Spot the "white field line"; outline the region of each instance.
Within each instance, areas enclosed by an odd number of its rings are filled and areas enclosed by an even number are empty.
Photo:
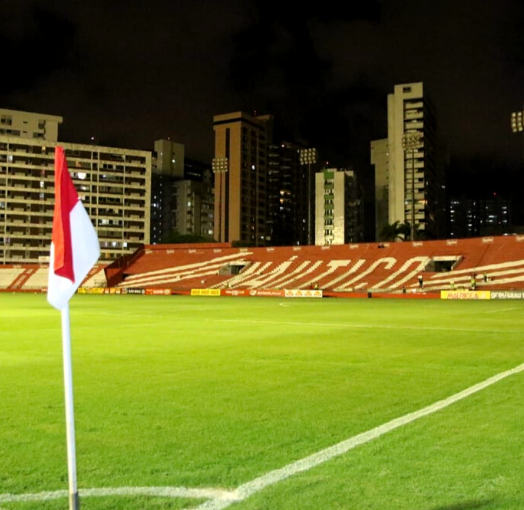
[[[270,486],[283,481],[292,476],[309,470],[345,453],[354,448],[371,441],[389,432],[446,408],[510,376],[524,371],[524,363],[514,368],[498,374],[449,397],[443,400],[438,401],[424,408],[395,419],[292,463],[279,469],[271,471],[244,484],[231,491],[209,488],[194,489],[182,487],[132,487],[80,489],[79,493],[80,497],[146,495],[178,498],[209,499],[205,502],[192,510],[221,510],[230,506],[236,502],[242,501]],[[0,503],[40,501],[64,498],[68,496],[67,490],[26,494],[0,494]]]
[[[240,486],[233,492],[239,497],[236,501],[243,500],[264,489],[299,473],[305,472],[334,458],[342,455],[352,449],[375,439],[385,434],[410,423],[441,410],[486,388],[510,376],[524,371],[524,363],[514,368],[496,375],[482,382],[472,386],[443,400],[437,402],[419,410],[405,415],[325,449],[281,468],[267,473]],[[209,500],[196,508],[195,510],[221,510],[230,506],[235,500]]]
[[[521,310],[523,309],[516,307],[512,307],[514,308],[508,308],[492,310],[485,311],[482,313],[495,313],[507,311]]]
[[[136,496],[140,495],[173,498],[204,499],[210,499],[218,501],[237,501],[238,497],[234,491],[228,491],[219,489],[205,488],[165,487],[122,487],[118,488],[103,488],[79,489],[79,497],[129,496]],[[44,501],[64,498],[68,498],[68,491],[63,490],[29,494],[21,494],[17,495],[9,494],[0,494],[0,504],[16,502]]]

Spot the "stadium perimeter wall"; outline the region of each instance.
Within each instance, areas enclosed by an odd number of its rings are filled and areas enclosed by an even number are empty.
[[[285,297],[285,292],[300,291],[306,294],[314,289],[323,290],[323,297],[367,298],[431,299],[442,290],[466,292],[472,277],[476,272],[477,291],[518,291],[524,288],[524,236],[502,236],[493,238],[476,238],[462,240],[351,245],[320,247],[234,248],[229,244],[169,245],[146,245],[129,256],[121,258],[105,268],[101,266],[96,267],[84,283],[83,287],[96,287],[93,293],[116,294],[136,293],[185,295],[190,294],[236,296],[266,296]],[[15,292],[44,292],[47,285],[47,266],[0,266],[0,291]],[[428,261],[442,255],[456,255],[457,263],[452,271],[441,273],[424,272],[424,287],[420,289],[416,279],[425,268]],[[221,270],[232,261],[233,266],[239,260],[245,261],[252,274],[223,274]],[[352,288],[344,278],[363,283]],[[336,286],[323,285],[333,279],[339,282]]]
[[[417,293],[370,293],[332,293],[320,291],[302,292],[290,290],[286,291],[272,290],[226,292],[225,290],[215,289],[193,289],[189,291],[174,291],[170,289],[137,289],[101,288],[80,288],[78,293],[85,294],[112,295],[173,296],[220,297],[239,298],[254,297],[269,297],[285,299],[320,298],[365,299],[406,299],[411,300],[415,299],[468,300],[524,300],[524,291],[471,291],[467,290],[434,292],[428,293],[423,292]]]

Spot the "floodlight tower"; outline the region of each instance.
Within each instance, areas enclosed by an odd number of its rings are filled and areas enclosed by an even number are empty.
[[[524,111],[520,110],[522,111],[512,112],[511,117],[511,124],[512,132],[517,134],[520,133],[522,137],[522,142],[523,160],[524,158],[524,136],[522,136],[524,133]]]
[[[214,210],[218,212],[218,234],[217,239],[220,243],[226,241],[225,237],[222,233],[223,201],[226,208],[227,206],[226,200],[222,201],[222,195],[225,191],[226,181],[225,177],[229,167],[229,162],[227,157],[223,158],[213,158],[212,163],[212,170],[215,175],[215,186],[218,186],[218,195],[218,207]]]
[[[308,245],[313,245],[312,236],[312,193],[311,189],[312,185],[311,165],[316,163],[318,158],[318,153],[316,148],[300,149],[299,152],[299,160],[301,165],[307,165],[308,170],[307,173],[307,180],[308,210],[307,231]]]

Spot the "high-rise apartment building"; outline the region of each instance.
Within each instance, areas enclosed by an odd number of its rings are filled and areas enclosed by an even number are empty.
[[[174,202],[177,207],[173,210],[174,228],[180,235],[193,235],[213,241],[214,225],[214,214],[213,187],[211,170],[207,169],[201,181],[185,179],[174,183]]]
[[[352,170],[327,169],[315,174],[315,245],[322,245],[354,243],[363,242],[363,204],[362,197],[355,174]]]
[[[252,116],[242,111],[214,116],[213,123],[215,138],[215,154],[213,169],[215,176],[215,228],[215,239],[220,242],[239,242],[259,246],[267,245],[267,189],[268,167],[268,147],[272,139],[272,117],[268,115],[262,116]]]
[[[108,261],[133,251],[150,240],[150,210],[151,152],[78,144],[57,142],[58,125],[62,122],[61,117],[6,110],[1,110],[0,122],[4,119],[3,130],[10,126],[10,134],[0,134],[0,263],[35,263],[48,261],[50,247],[54,206],[54,168],[55,146],[59,144],[65,150],[70,174],[80,197],[97,231],[101,247],[101,261]]]
[[[33,139],[44,140],[53,142],[58,140],[58,130],[59,126],[63,121],[63,117],[36,113],[19,111],[4,109],[0,109],[0,135],[3,135]]]
[[[371,142],[371,162],[375,169],[375,240],[379,242],[381,230],[389,223],[389,146],[388,139],[375,140]]]
[[[174,196],[174,188],[176,180],[183,179],[184,175],[184,169],[185,149],[184,145],[168,140],[163,139],[155,141],[152,164],[151,207],[151,243],[155,244],[161,243],[165,235],[169,234],[174,228],[174,211],[176,207]]]
[[[438,237],[442,227],[440,214],[442,210],[441,197],[442,176],[436,161],[436,122],[434,109],[422,82],[396,85],[393,93],[388,95],[388,106],[387,173],[383,174],[386,162],[376,157],[379,150],[384,155],[385,147],[384,142],[379,141],[373,142],[373,157],[376,168],[376,191],[384,201],[387,192],[388,214],[388,223],[407,222],[414,225],[419,235],[428,238]],[[381,208],[377,220],[382,221]]]
[[[304,149],[304,145],[288,142],[283,142],[279,144],[270,144],[268,151],[268,200],[267,239],[270,244],[276,246],[304,245],[308,244],[308,199],[308,175],[309,167],[300,163],[300,150]]]
[[[59,143],[65,150],[71,176],[79,195],[97,231],[101,249],[101,261],[108,261],[132,252],[144,243],[149,243],[149,219],[151,156],[149,152],[67,143]],[[51,238],[54,204],[54,152],[57,142],[47,142],[39,140],[0,136],[0,263],[35,263],[45,261],[49,253]]]
[[[450,199],[448,203],[448,216],[449,220],[448,231],[449,238],[460,238],[493,235],[502,235],[515,233],[515,228],[512,221],[512,205],[510,200],[495,196],[490,199],[472,199],[463,197]]]
[[[157,140],[155,144],[153,164],[151,212],[151,240],[152,244],[161,243],[168,236],[172,235],[175,231],[181,235],[195,235],[213,240],[214,227],[213,214],[213,186],[211,170],[209,165],[185,158],[185,145],[167,140]]]

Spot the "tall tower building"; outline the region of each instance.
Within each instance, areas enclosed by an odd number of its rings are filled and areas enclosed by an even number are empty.
[[[272,126],[273,120],[271,116],[252,116],[242,111],[214,116],[215,156],[212,169],[215,173],[215,239],[220,242],[231,242],[235,241],[256,246],[267,245],[267,188],[268,166],[268,147],[272,138]]]
[[[433,238],[437,236],[438,230],[439,188],[441,181],[436,162],[436,123],[434,109],[422,82],[396,85],[393,93],[388,95],[388,147],[389,151],[388,172],[388,222],[409,222],[426,238]]]

